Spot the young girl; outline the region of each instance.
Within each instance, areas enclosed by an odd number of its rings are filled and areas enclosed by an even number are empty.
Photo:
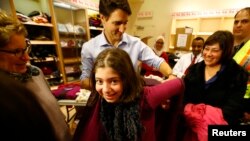
[[[152,141],[156,140],[155,131],[155,108],[160,105],[162,101],[170,98],[170,97],[182,94],[184,89],[183,81],[178,78],[166,81],[160,84],[150,87],[144,86],[144,83],[139,73],[135,72],[132,62],[128,54],[124,50],[117,48],[108,48],[99,54],[95,62],[91,75],[92,93],[91,97],[75,132],[74,140],[85,140],[98,141],[102,140],[115,141],[136,141],[140,140],[145,141]]]

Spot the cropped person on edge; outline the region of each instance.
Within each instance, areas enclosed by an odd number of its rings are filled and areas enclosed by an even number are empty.
[[[158,36],[155,41],[153,48],[152,48],[156,55],[160,57],[164,58],[165,62],[168,62],[168,58],[167,54],[164,50],[164,37],[162,36]],[[142,63],[141,66],[141,70],[144,76],[147,76],[152,75],[157,76],[162,78],[165,76],[155,68],[146,64],[147,63]]]
[[[2,131],[0,132],[1,138],[12,141],[52,141],[56,140],[54,132],[51,124],[46,114],[41,105],[33,94],[21,84],[5,75],[4,73],[0,71],[0,90],[1,88],[0,95],[0,110],[1,114],[0,119]]]
[[[98,54],[102,51],[108,48],[119,48],[125,50],[130,56],[133,63],[134,69],[138,70],[138,60],[151,66],[152,66],[158,70],[163,74],[167,76],[172,73],[172,69],[164,60],[164,59],[158,56],[154,53],[150,47],[149,47],[138,38],[127,34],[125,32],[129,16],[131,15],[131,11],[130,6],[127,0],[99,0],[99,8],[100,18],[102,22],[104,29],[102,33],[94,38],[83,44],[82,51],[81,49],[82,72],[80,79],[81,79],[81,84],[82,88],[87,89],[91,89],[91,85],[89,80],[89,76],[91,71],[93,67],[93,64]]]
[[[239,64],[243,67],[250,73],[249,59],[250,53],[250,7],[247,7],[240,10],[235,14],[234,21],[233,29],[235,52],[234,58],[238,64]],[[247,89],[244,97],[246,102],[246,109],[244,114],[244,118],[242,119],[244,124],[250,124],[250,79],[248,79]]]
[[[173,68],[172,76],[173,75],[174,75],[180,78],[183,78],[185,75],[187,68],[191,65],[202,61],[203,60],[201,52],[204,44],[204,39],[201,37],[196,37],[196,38],[192,40],[192,52],[190,53],[185,54],[181,56],[181,57],[177,62]]]
[[[235,14],[234,19],[233,31],[234,39],[234,45],[235,53],[239,51],[250,39],[250,7],[247,7],[240,10]]]
[[[53,130],[55,133],[58,141],[67,141],[71,140],[69,129],[65,121],[63,113],[61,111],[56,99],[51,92],[42,72],[39,68],[28,64],[29,60],[29,53],[31,50],[31,45],[28,39],[24,38],[27,36],[27,31],[23,25],[18,21],[7,15],[5,12],[1,11],[0,14],[0,70],[6,73],[7,76],[21,82],[25,87],[32,91],[35,96],[36,97],[49,118],[50,121],[53,126]]]
[[[75,141],[82,141],[86,140],[96,141],[105,140],[116,141],[120,140],[129,141],[156,141],[155,130],[155,108],[161,104],[162,99],[167,99],[173,96],[179,95],[183,93],[184,87],[182,79],[177,78],[169,80],[154,86],[144,86],[144,82],[140,74],[135,71],[131,59],[127,52],[119,48],[110,48],[101,52],[96,59],[93,69],[90,76],[91,76],[90,80],[93,85],[91,92],[93,97],[89,100],[87,105],[93,104],[92,109],[89,113],[85,112],[77,127],[74,138]]]
[[[199,140],[207,140],[207,133],[208,125],[213,124],[213,125],[220,124],[238,125],[240,123],[239,119],[243,114],[244,105],[243,102],[243,97],[246,90],[246,86],[248,78],[248,73],[239,65],[233,59],[233,36],[231,32],[227,31],[216,31],[205,41],[202,53],[204,59],[202,62],[195,64],[188,69],[188,73],[184,78],[185,85],[184,100],[184,116],[186,120],[188,129],[186,133],[187,137],[184,139],[190,139],[189,133],[196,134]],[[189,129],[193,127],[200,127],[197,129]],[[199,116],[203,118],[194,115],[199,115],[199,113],[205,113]],[[188,126],[193,125],[195,126]]]

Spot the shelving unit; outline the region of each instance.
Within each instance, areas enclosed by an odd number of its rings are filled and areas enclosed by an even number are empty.
[[[171,28],[171,33],[169,39],[169,49],[170,51],[174,51],[175,50],[174,41],[175,43],[176,33],[176,28],[180,28],[189,27],[193,28],[192,39],[198,36],[202,37],[205,39],[216,31],[219,30],[227,30],[232,31],[234,19],[232,16],[222,16],[224,17],[219,16],[217,17],[176,17],[178,18],[174,17],[173,16]]]
[[[73,5],[70,3],[64,2],[59,0],[55,0],[53,4],[54,4],[55,15],[58,29],[58,34],[60,42],[60,47],[62,54],[64,66],[63,70],[65,74],[66,79],[66,83],[74,82],[78,82],[81,74],[81,48],[83,43],[89,40],[90,37],[88,29],[89,29],[87,11],[86,9],[81,7],[77,7],[77,5]]]
[[[92,24],[90,22],[89,25],[90,38],[92,38],[100,34],[101,32],[102,34],[103,29],[102,25],[96,25],[98,26],[94,25],[90,25]],[[91,17],[95,17],[100,13],[97,11],[88,9],[87,11],[88,13],[88,15],[89,21]]]
[[[59,39],[57,35],[57,28],[54,16],[53,1],[51,0],[1,0],[1,9],[2,9],[13,15],[14,18],[18,19],[17,13],[20,13],[26,16],[30,15],[34,11],[45,13],[49,17],[48,22],[36,22],[33,20],[25,21],[23,23],[28,31],[28,37],[31,41],[32,47],[32,51],[30,55],[31,57],[30,64],[37,66],[43,71],[48,82],[52,86],[61,84],[65,82],[65,75],[63,69],[63,64],[62,60],[63,60],[61,51],[59,47]]]
[[[89,26],[89,17],[94,14],[98,14],[98,11],[90,10],[78,5],[68,0],[0,0],[0,8],[13,15],[18,20],[17,12],[21,13],[24,15],[28,16],[31,12],[36,11],[46,13],[50,18],[50,23],[38,23],[30,21],[23,22],[28,31],[28,36],[31,40],[32,48],[30,64],[40,67],[44,73],[46,78],[51,86],[73,82],[79,82],[79,78],[81,73],[81,58],[80,54],[82,45],[85,42],[101,33],[103,30],[103,28],[99,26]],[[68,31],[66,32],[60,31],[58,24],[69,24],[73,25],[73,31]],[[41,39],[37,40],[34,36],[38,35],[41,31],[42,32],[49,36],[47,40]],[[59,6],[54,3],[63,3],[64,6]],[[83,32],[75,31],[80,28],[84,31]],[[64,43],[61,41],[65,41]]]
[[[103,28],[98,27],[90,26],[89,31],[90,29],[90,38],[92,38],[100,34],[101,32],[102,34]]]

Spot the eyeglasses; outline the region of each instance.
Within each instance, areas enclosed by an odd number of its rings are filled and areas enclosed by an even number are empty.
[[[28,55],[31,51],[31,44],[29,39],[27,39],[25,40],[26,44],[26,48],[22,49],[18,48],[12,51],[10,50],[0,50],[0,52],[5,52],[6,53],[13,54],[17,57],[21,57],[25,54],[23,53],[28,53]]]

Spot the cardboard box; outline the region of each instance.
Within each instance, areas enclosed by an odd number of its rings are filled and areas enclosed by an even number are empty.
[[[189,27],[185,27],[183,28],[176,28],[175,42],[174,44],[175,50],[189,50],[190,46],[191,46],[192,36],[193,29]]]

